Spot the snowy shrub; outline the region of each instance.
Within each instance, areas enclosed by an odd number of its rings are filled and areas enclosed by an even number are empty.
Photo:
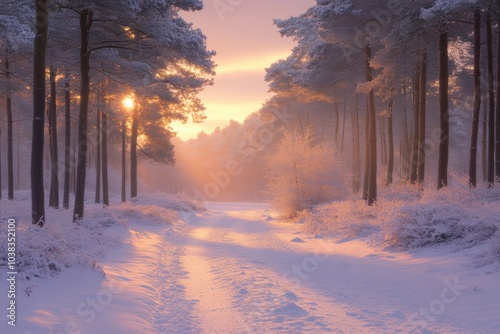
[[[287,218],[295,216],[297,212],[307,209],[311,209],[316,205],[341,197],[346,190],[341,176],[339,163],[334,160],[334,151],[329,145],[322,143],[316,143],[313,131],[311,127],[302,134],[296,131],[286,132],[277,146],[276,152],[267,156],[266,160],[268,168],[267,172],[268,186],[266,194],[274,208]]]
[[[490,238],[494,235],[498,228],[492,220],[492,217],[488,217],[481,213],[474,210],[468,210],[459,205],[452,203],[440,203],[438,202],[434,205],[423,206],[419,204],[406,205],[402,207],[398,215],[391,220],[382,225],[385,236],[385,240],[389,245],[399,247],[406,249],[451,242],[459,240],[461,245],[469,247],[474,246],[483,241]]]
[[[398,190],[383,188],[376,206],[370,207],[360,200],[349,200],[319,205],[309,212],[300,214],[304,222],[303,229],[305,233],[326,235],[338,238],[369,237],[368,241],[376,246],[404,250],[414,249],[441,244],[449,244],[451,252],[468,248],[476,266],[484,266],[492,264],[500,265],[500,189],[470,189],[461,182],[454,182],[450,187],[438,191],[429,189],[424,192],[417,192],[410,186],[402,192],[402,196],[397,196],[400,185],[395,186]]]
[[[163,208],[172,210],[188,212],[197,211],[202,211],[207,209],[202,202],[197,199],[191,197],[184,193],[172,194],[158,193],[153,194],[144,194],[132,199],[131,202],[134,204],[147,205],[151,205]]]
[[[116,213],[121,219],[125,219],[130,222],[131,221],[138,222],[141,224],[171,224],[178,220],[178,215],[177,211],[172,210],[161,207],[154,205],[143,205],[133,204],[129,202],[126,202],[115,208]]]
[[[421,199],[405,204],[393,215],[381,223],[384,233],[384,240],[388,245],[407,249],[452,242],[461,248],[473,247],[489,239],[496,233],[500,226],[497,218],[500,207],[497,201],[484,200],[491,195],[485,194],[486,198],[477,190],[470,190],[458,184],[451,189],[443,189],[439,191],[430,190],[425,192]]]
[[[347,201],[335,202],[318,206],[310,213],[304,216],[304,222],[303,231],[309,234],[332,235],[340,237],[345,237],[349,238],[364,235],[377,229],[375,222],[377,217],[374,213],[372,208],[368,207],[363,201],[359,200],[345,200]]]
[[[43,228],[32,224],[29,216],[18,216],[13,209],[2,213],[2,222],[6,222],[9,218],[16,217],[16,242],[17,255],[16,259],[17,269],[20,275],[21,282],[27,292],[31,291],[34,278],[43,279],[57,274],[65,268],[71,267],[84,269],[101,270],[99,262],[110,249],[117,247],[121,244],[119,237],[104,233],[107,227],[120,223],[109,211],[100,207],[95,206],[89,208],[85,219],[76,224],[71,222],[71,212],[65,211],[62,215],[51,209],[47,210],[47,216],[58,217],[47,222]],[[1,243],[0,248],[0,258],[2,263],[6,263],[7,252],[6,243]],[[18,210],[28,207],[29,202],[13,202]],[[6,235],[7,224],[1,223],[0,228],[0,235]]]

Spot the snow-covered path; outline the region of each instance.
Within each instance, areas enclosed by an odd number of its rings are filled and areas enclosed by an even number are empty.
[[[181,281],[185,298],[196,303],[192,314],[197,320],[198,327],[191,332],[212,333],[452,333],[500,333],[500,318],[496,310],[499,304],[498,273],[478,279],[473,275],[464,275],[459,257],[430,254],[420,257],[397,253],[378,252],[357,240],[338,244],[325,240],[301,236],[296,226],[276,222],[270,219],[265,205],[244,203],[214,203],[208,205],[209,210],[190,218],[190,231],[184,242],[182,266],[187,273]]]
[[[341,311],[328,297],[295,283],[286,276],[287,263],[291,269],[296,261],[301,260],[290,245],[276,236],[272,226],[261,220],[262,206],[258,205],[224,204],[212,204],[210,210],[192,219],[192,229],[183,262],[189,276],[185,281],[187,295],[191,298],[199,301],[196,312],[201,321],[202,333],[303,333],[336,332],[336,321],[332,321],[335,311]],[[343,323],[354,331],[359,332],[362,327],[356,319],[348,319]]]
[[[205,212],[182,216],[186,224],[144,226],[133,222],[127,234],[130,244],[109,254],[104,263],[105,278],[94,273],[71,270],[42,283],[30,297],[19,296],[22,310],[17,329],[4,331],[4,322],[0,327],[0,333],[103,333],[107,334],[176,333],[387,333],[500,333],[500,273],[485,274],[475,270],[464,270],[460,255],[441,255],[436,250],[417,255],[377,251],[358,239],[337,244],[329,240],[304,236],[297,232],[297,226],[278,222],[269,217],[266,205],[245,203],[211,203]]]

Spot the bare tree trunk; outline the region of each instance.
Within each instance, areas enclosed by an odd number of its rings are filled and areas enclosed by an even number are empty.
[[[122,120],[121,131],[122,137],[121,135],[122,151],[122,171],[121,190],[121,200],[123,204],[126,200],[126,125],[125,120]]]
[[[486,183],[487,181],[487,138],[488,116],[488,108],[486,104],[483,104],[483,112],[482,141],[481,139],[482,147],[482,168],[483,182]]]
[[[51,182],[49,200],[49,206],[58,209],[59,207],[59,172],[58,151],[57,128],[57,118],[56,82],[56,70],[51,65],[50,70],[50,92],[49,115],[49,141],[50,145],[51,167]]]
[[[131,145],[131,167],[130,171],[131,177],[131,198],[136,198],[138,193],[137,186],[137,169],[138,165],[137,158],[137,148],[138,126],[138,106],[135,106],[133,110],[132,119]]]
[[[376,115],[374,93],[372,88],[369,93],[369,112],[370,118],[369,139],[369,164],[368,187],[368,195],[367,202],[369,206],[374,205],[377,199],[377,154]],[[367,44],[366,49],[366,78],[367,82],[371,82],[373,78],[372,70],[370,62],[371,62],[371,46]]]
[[[92,167],[92,146],[87,146],[87,169],[90,171]]]
[[[356,170],[357,179],[356,192],[358,192],[360,187],[361,177],[361,156],[360,158],[361,152],[361,145],[360,143],[361,139],[360,134],[359,113],[359,106],[357,96],[356,94],[356,108],[355,112],[356,132],[356,159],[357,163]]]
[[[70,87],[70,78],[68,72],[65,79],[66,80],[65,87],[65,158],[64,181],[63,206],[64,209],[69,209],[70,178],[71,158],[71,110]]]
[[[6,90],[6,100],[7,122],[7,136],[8,174],[8,199],[13,201],[14,197],[14,188],[13,165],[13,128],[12,111],[11,94],[10,79],[9,56],[8,48],[7,47],[5,62],[5,73],[7,89]]]
[[[448,37],[447,26],[443,26],[439,34],[439,89],[440,111],[440,138],[439,155],[438,178],[438,189],[448,186],[448,172],[449,150],[449,105],[448,98],[449,80],[448,61],[449,63],[448,54]]]
[[[498,23],[497,50],[497,84],[496,97],[497,101],[496,110],[496,141],[495,146],[496,144],[495,155],[496,159],[495,174],[497,182],[500,182],[500,19],[496,22]],[[497,6],[500,7],[500,1],[497,0]]]
[[[360,141],[358,113],[359,111],[358,101],[358,97],[356,93],[355,109],[352,110],[351,115],[352,130],[352,134],[353,170],[352,172],[353,176],[353,180],[352,184],[354,193],[359,193],[360,183]]]
[[[339,125],[339,114],[338,103],[339,102],[335,101],[335,142],[337,150],[338,152],[338,143]]]
[[[107,123],[107,113],[104,111],[102,111],[102,147],[101,151],[102,157],[102,177],[103,199],[103,206],[109,206],[109,190],[108,169],[108,147],[107,140],[108,136],[107,129],[108,128]]]
[[[34,44],[34,73],[33,96],[33,124],[31,164],[31,189],[32,211],[32,223],[42,227],[45,222],[44,190],[43,169],[44,135],[46,80],[45,76],[46,64],[46,55],[48,31],[48,13],[47,6],[48,0],[38,0],[36,3],[36,30]]]
[[[81,45],[80,53],[81,85],[81,92],[78,137],[78,159],[76,183],[75,202],[73,221],[77,221],[83,218],[84,214],[85,186],[86,176],[87,151],[88,147],[88,110],[90,87],[90,75],[89,77],[90,68],[89,32],[93,21],[93,12],[85,8],[80,15],[80,23]]]
[[[427,52],[424,48],[422,59],[420,81],[420,87],[419,110],[419,131],[418,154],[418,162],[417,181],[422,188],[425,177],[425,171],[426,153],[425,149],[426,129],[426,112],[427,70]]]
[[[100,102],[101,104],[100,89],[101,89],[99,86],[96,100],[97,104],[97,108],[96,131],[96,141],[97,146],[96,151],[97,149],[96,156],[96,175],[95,196],[95,203],[100,203],[101,199],[101,154],[101,107]]]
[[[385,117],[381,116],[380,129],[380,133],[381,153],[381,166],[383,167],[387,166],[387,146],[385,135]]]
[[[2,183],[1,181],[2,171],[1,164],[2,166],[1,160],[2,162],[1,156],[2,158],[1,151],[1,128],[0,130],[0,201],[2,198]]]
[[[343,117],[342,133],[341,138],[341,155],[343,155],[344,149],[344,141],[345,135],[346,117],[346,103],[344,100]]]
[[[394,102],[392,96],[389,102],[388,128],[388,144],[389,146],[387,170],[387,185],[391,185],[393,181],[394,159],[394,146],[393,123],[393,114]]]
[[[494,181],[495,163],[494,159],[495,151],[495,113],[494,88],[493,81],[494,83],[493,72],[493,56],[492,35],[491,18],[491,14],[490,9],[487,15],[486,25],[487,43],[488,83],[489,111],[489,118],[488,141],[488,183],[490,187],[493,187]]]
[[[480,10],[476,9],[474,12],[474,105],[471,138],[470,149],[469,172],[469,185],[472,187],[476,187],[477,183],[477,147],[478,141],[479,121],[481,101],[481,88],[480,77],[481,71],[480,67],[481,45],[481,25]]]
[[[71,184],[71,191],[75,196],[76,186],[76,167],[77,163],[76,156],[77,155],[76,142],[75,138],[73,138],[72,158],[71,179],[70,186]]]
[[[20,190],[20,170],[21,170],[20,165],[20,139],[18,136],[17,141],[17,170],[16,177],[17,185],[16,189],[19,190]]]
[[[414,95],[413,100],[414,118],[414,122],[413,139],[411,151],[410,180],[412,184],[417,184],[419,150],[420,134],[419,128],[420,126],[420,85],[421,65],[417,64],[416,73],[414,84]]]
[[[369,150],[370,145],[369,142],[370,120],[370,110],[368,102],[367,104],[366,112],[365,127],[365,157],[364,172],[363,195],[363,200],[367,201],[368,199],[369,177],[369,157],[370,159]]]
[[[407,100],[407,88],[405,85],[403,88],[403,96],[404,100],[403,109],[404,114],[403,123],[403,140],[400,157],[401,165],[401,172],[404,178],[408,181],[410,180],[410,174],[411,166],[410,168],[411,160],[411,137],[409,133],[408,125]]]

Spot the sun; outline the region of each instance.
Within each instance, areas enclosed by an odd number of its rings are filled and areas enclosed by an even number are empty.
[[[123,101],[123,103],[124,107],[128,109],[132,109],[134,106],[134,100],[130,97],[126,97]]]

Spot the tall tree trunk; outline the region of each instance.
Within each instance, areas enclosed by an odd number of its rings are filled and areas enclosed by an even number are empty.
[[[70,178],[71,158],[71,107],[70,84],[70,77],[68,72],[65,79],[66,80],[65,85],[65,155],[64,182],[63,205],[63,209],[69,209]]]
[[[122,120],[121,128],[121,132],[122,156],[122,170],[121,189],[121,200],[123,204],[126,200],[126,124],[125,120]]]
[[[2,175],[2,170],[1,165],[2,167],[2,161],[1,156],[2,158],[1,151],[1,128],[0,130],[0,201],[2,198],[2,181],[1,183]]]
[[[385,135],[385,118],[383,117],[381,118],[380,127],[380,135],[381,155],[381,166],[383,167],[387,166],[387,146]]]
[[[101,107],[100,88],[98,88],[97,97],[97,108],[96,131],[96,136],[97,146],[96,151],[97,149],[96,156],[96,172],[95,199],[95,203],[100,203],[101,199],[101,141]]]
[[[89,33],[93,20],[93,12],[85,8],[80,15],[80,30],[81,40],[80,59],[81,81],[81,92],[78,135],[78,160],[76,181],[75,202],[73,221],[77,221],[83,218],[84,214],[85,187],[86,175],[87,152],[88,146],[88,113],[90,77],[89,75],[90,69]]]
[[[344,149],[344,141],[345,135],[346,117],[346,101],[344,101],[343,114],[342,134],[341,137],[341,155],[343,155]]]
[[[131,167],[130,171],[131,181],[131,198],[136,198],[138,193],[137,188],[137,169],[138,165],[137,158],[137,148],[138,126],[138,106],[134,106],[133,110],[132,119],[131,143],[131,149],[130,147],[131,157]]]
[[[488,114],[488,108],[486,104],[483,104],[483,111],[482,132],[482,137],[481,141],[482,145],[482,170],[483,182],[486,183],[487,181],[487,136],[488,118],[487,120]]]
[[[21,172],[20,163],[20,139],[18,136],[17,141],[17,170],[16,177],[17,185],[16,190],[20,190],[21,185],[20,176]]]
[[[339,102],[335,101],[335,141],[337,152],[338,150],[338,143],[339,125],[339,114],[338,103]]]
[[[494,83],[493,72],[493,51],[492,38],[491,15],[490,9],[487,15],[486,26],[487,42],[488,84],[489,110],[489,118],[488,141],[488,182],[490,187],[492,187],[494,182],[495,163],[494,159],[495,151],[495,113],[494,88],[493,81]]]
[[[496,143],[495,155],[496,159],[495,174],[497,182],[500,182],[500,20],[498,20],[497,45],[497,84],[496,97],[497,101],[496,110]],[[500,9],[500,0],[497,0],[497,5]]]
[[[47,6],[48,0],[36,0],[36,31],[34,43],[34,64],[33,105],[33,125],[31,163],[31,189],[32,211],[32,223],[42,227],[45,222],[45,208],[43,170],[44,134],[45,111],[46,79],[45,75],[46,65],[46,55],[48,31],[48,13]]]
[[[476,187],[477,183],[477,150],[479,126],[479,121],[481,102],[481,84],[480,79],[481,71],[480,67],[481,47],[481,25],[480,10],[475,8],[474,15],[474,105],[471,138],[470,149],[469,172],[469,183],[470,187]]]
[[[87,169],[90,171],[92,167],[92,146],[88,146],[87,149]]]
[[[394,146],[393,123],[393,114],[394,102],[392,96],[389,102],[388,128],[388,153],[387,176],[387,185],[391,185],[393,181],[394,159]]]
[[[421,71],[420,78],[420,87],[419,110],[419,131],[418,154],[418,164],[417,181],[422,188],[425,177],[425,172],[426,152],[425,148],[426,130],[426,108],[427,76],[427,51],[424,49],[422,57]]]
[[[377,129],[376,124],[376,118],[375,101],[373,89],[371,89],[369,93],[369,124],[369,164],[368,187],[368,195],[367,202],[369,206],[374,205],[377,199],[377,137],[376,133]],[[371,45],[366,45],[366,78],[367,82],[371,82],[373,79],[371,64]]]
[[[58,209],[59,207],[59,172],[58,151],[57,128],[57,119],[56,80],[56,70],[51,65],[50,70],[50,91],[49,114],[49,135],[50,145],[51,167],[51,182],[49,199],[49,206]]]
[[[102,158],[102,177],[103,199],[103,206],[109,206],[109,190],[108,169],[108,147],[107,140],[108,136],[107,131],[108,126],[107,123],[107,112],[102,111],[102,146],[101,150]]]
[[[72,149],[72,154],[71,181],[70,183],[71,187],[71,191],[75,196],[76,186],[76,175],[77,157],[76,159],[77,153],[76,144],[76,140],[77,139],[73,138]]]
[[[401,160],[401,171],[404,178],[408,181],[410,180],[410,176],[411,152],[411,137],[409,133],[408,124],[407,99],[407,88],[405,85],[403,88],[403,96],[404,100],[403,109],[404,115],[403,122],[402,127],[403,125],[403,138]]]
[[[368,100],[367,102],[366,112],[365,125],[365,158],[364,171],[363,194],[363,200],[367,201],[368,199],[369,177],[369,173],[370,163],[369,165],[370,157],[369,150],[370,146],[369,139],[370,139],[369,135],[370,127],[370,110]]]
[[[357,163],[355,171],[357,176],[356,193],[359,191],[361,179],[361,156],[360,158],[361,152],[361,143],[359,117],[359,106],[357,96],[356,94],[356,108],[355,112],[356,134],[356,159]]]
[[[13,128],[12,111],[11,94],[10,79],[9,56],[9,52],[8,49],[6,53],[5,64],[6,90],[6,100],[7,122],[7,139],[8,171],[8,199],[13,201],[14,197],[14,187],[13,164]]]
[[[418,151],[419,153],[420,131],[419,132],[420,124],[420,84],[421,68],[421,64],[417,64],[416,73],[414,81],[414,92],[413,101],[414,119],[414,123],[413,138],[411,150],[410,178],[411,185],[417,183],[419,156]]]
[[[445,25],[439,33],[439,90],[440,112],[440,138],[439,155],[438,178],[438,189],[448,186],[448,171],[449,149],[449,114],[448,95],[449,81],[448,64],[449,60],[448,55],[448,35],[447,28]]]
[[[358,116],[359,114],[358,97],[356,93],[355,107],[351,113],[352,132],[352,136],[353,168],[352,172],[353,178],[352,184],[354,193],[358,193],[360,186],[360,147],[359,121]]]

